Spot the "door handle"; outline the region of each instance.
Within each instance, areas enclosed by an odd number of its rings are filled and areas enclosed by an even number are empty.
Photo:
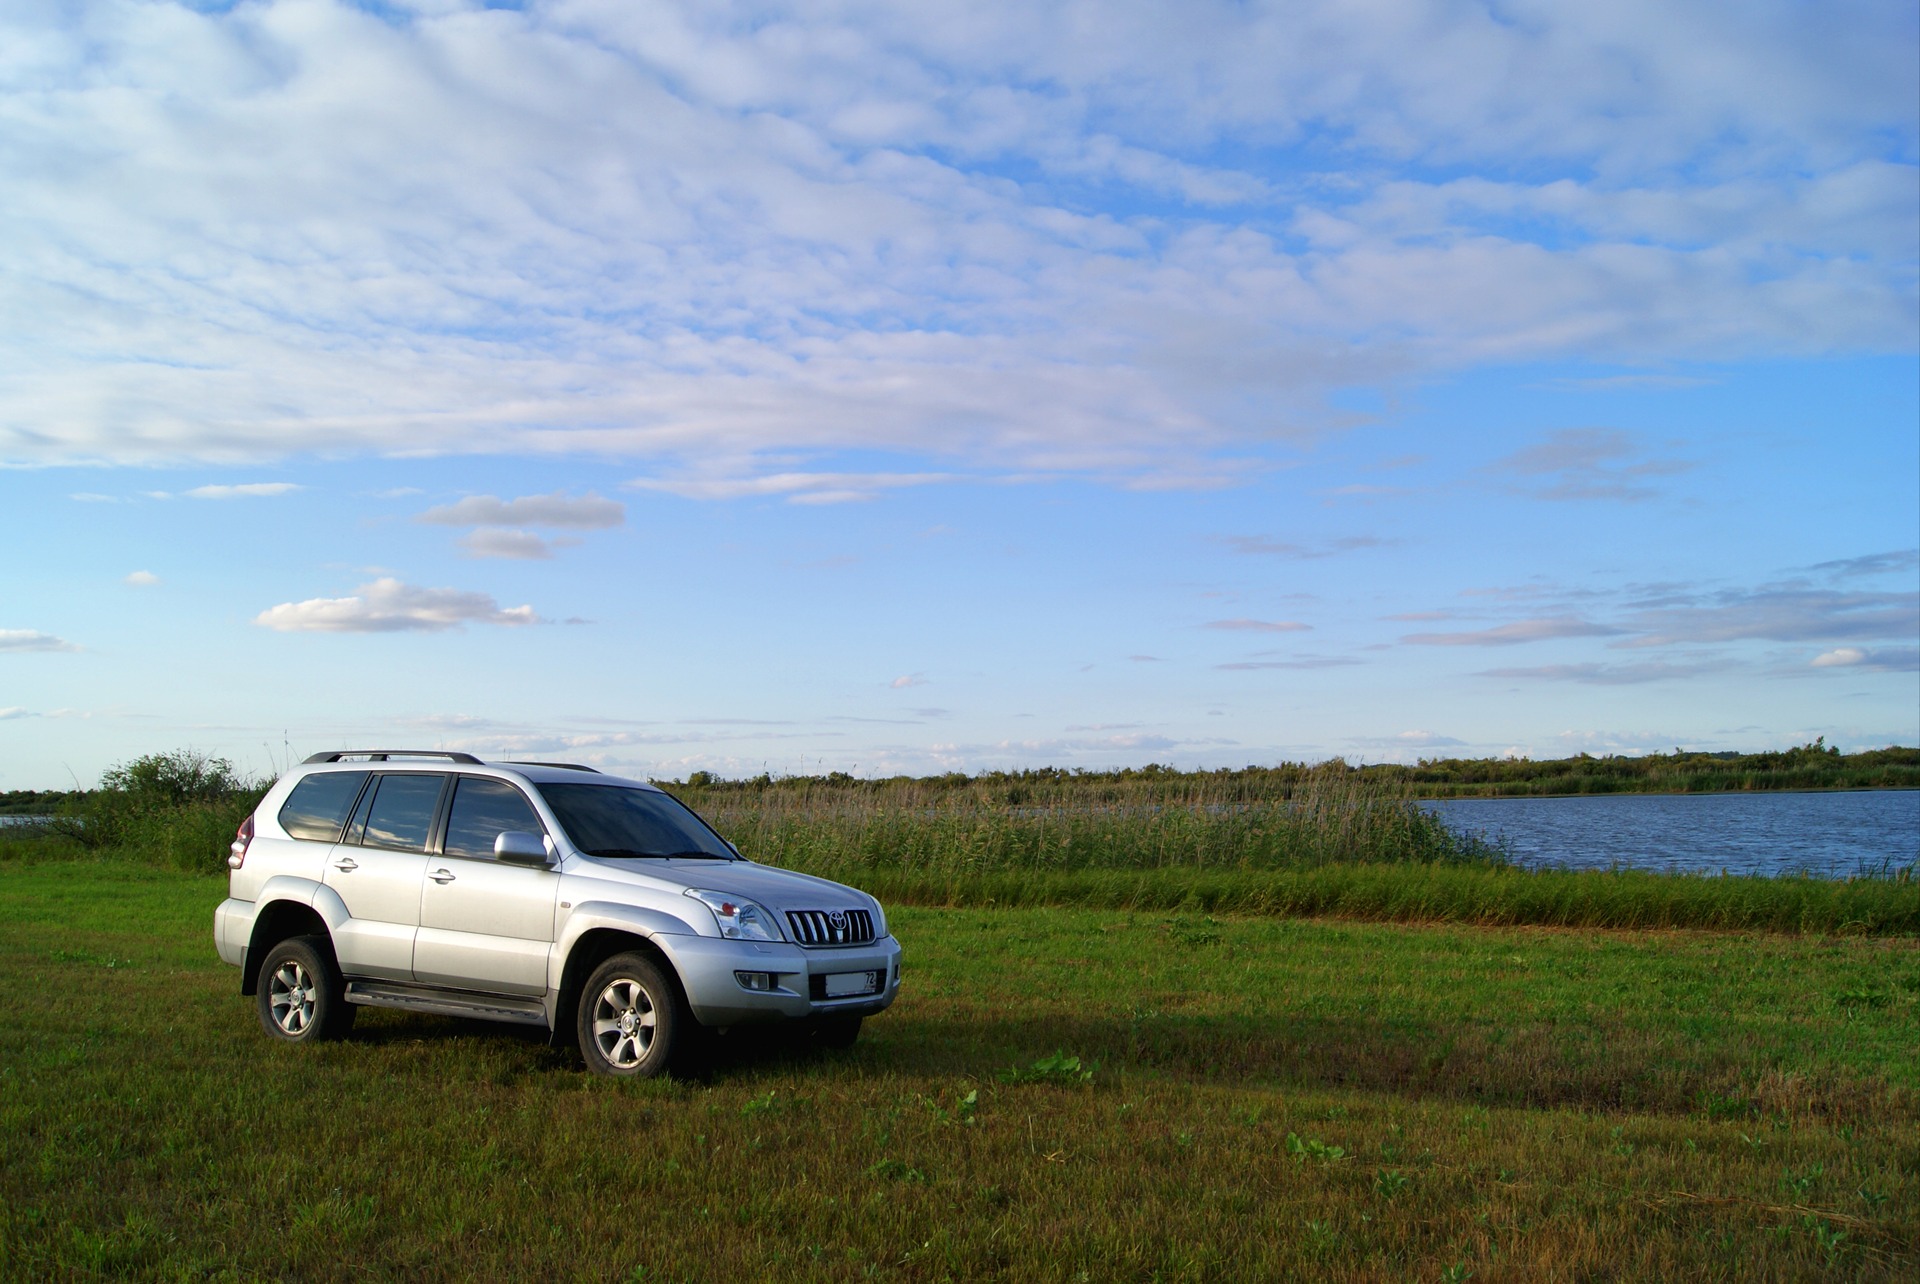
[[[342,872],[350,872],[358,868],[357,863],[351,857],[344,857],[335,863],[334,867]]]
[[[455,881],[455,877],[448,869],[442,868],[427,875],[431,880],[442,885]]]

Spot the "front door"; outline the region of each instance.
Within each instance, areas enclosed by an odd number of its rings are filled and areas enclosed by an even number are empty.
[[[545,827],[529,801],[509,782],[474,776],[458,776],[441,855],[428,860],[420,905],[420,928],[414,949],[414,973],[419,982],[507,994],[537,996],[546,993],[560,875],[551,870],[497,861],[493,856],[494,839],[505,830],[542,834]]]

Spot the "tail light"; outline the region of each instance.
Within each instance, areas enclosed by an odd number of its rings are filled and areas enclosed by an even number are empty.
[[[242,867],[251,841],[255,834],[254,818],[249,814],[238,827],[235,838],[230,845],[230,852],[227,862],[230,869],[237,870]]]

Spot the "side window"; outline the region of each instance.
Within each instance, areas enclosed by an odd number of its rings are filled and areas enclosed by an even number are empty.
[[[521,792],[506,782],[478,777],[462,776],[458,779],[442,851],[449,856],[492,858],[496,836],[505,831],[524,831],[542,835],[545,828],[532,806]]]
[[[309,775],[296,785],[278,815],[279,824],[293,838],[332,843],[338,841],[349,813],[368,776],[368,772],[331,772]]]
[[[440,774],[409,773],[380,775],[360,840],[366,846],[413,852],[425,851],[446,777]]]

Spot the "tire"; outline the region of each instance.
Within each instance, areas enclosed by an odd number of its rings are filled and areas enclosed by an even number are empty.
[[[285,939],[267,952],[257,977],[256,1004],[260,1023],[267,1034],[283,1042],[301,1043],[343,1038],[351,1028],[356,1010],[345,999],[345,984],[332,957],[329,940],[321,935]]]
[[[820,1018],[815,1028],[815,1036],[819,1045],[829,1049],[842,1050],[854,1047],[861,1029],[863,1017],[856,1015]]]
[[[674,1064],[681,1045],[690,1044],[693,1023],[677,988],[655,963],[636,953],[624,953],[605,960],[589,977],[581,992],[576,1020],[579,1049],[589,1071],[614,1078],[645,1078],[657,1076]]]

